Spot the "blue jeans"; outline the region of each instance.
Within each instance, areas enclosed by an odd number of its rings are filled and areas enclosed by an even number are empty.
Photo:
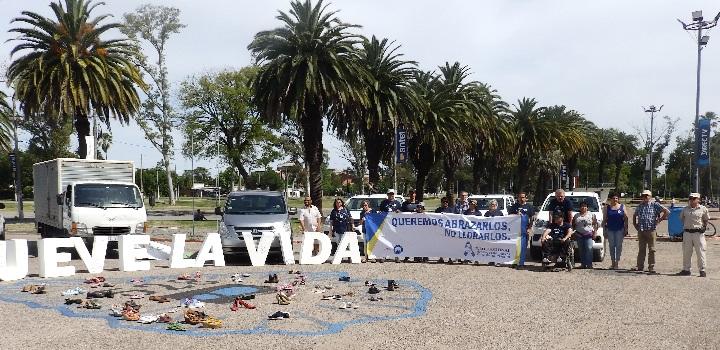
[[[584,237],[578,236],[576,240],[577,241],[579,253],[580,257],[581,265],[585,267],[591,267],[593,259],[593,248],[592,250],[593,242],[592,237]]]
[[[612,261],[619,261],[621,256],[622,251],[622,247],[624,236],[624,229],[616,230],[610,230],[606,228],[604,232],[606,233],[608,240],[609,244],[610,256]]]

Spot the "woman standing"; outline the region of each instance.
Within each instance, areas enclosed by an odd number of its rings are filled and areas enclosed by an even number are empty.
[[[504,216],[503,212],[502,211],[498,209],[498,204],[497,200],[494,199],[489,202],[489,209],[485,212],[484,217],[489,217]]]
[[[463,212],[464,215],[482,216],[482,214],[478,208],[478,206],[477,201],[473,199],[468,202],[468,209]]]
[[[351,221],[351,216],[349,212],[345,207],[344,202],[341,198],[336,198],[334,202],[333,208],[330,214],[331,231],[331,237],[337,234],[341,235],[348,231],[352,231]]]
[[[618,269],[621,255],[624,236],[628,236],[628,218],[623,204],[619,203],[619,195],[613,192],[610,196],[610,204],[605,207],[603,226],[604,228],[604,234],[609,243],[610,254],[612,262],[611,269]]]
[[[574,215],[572,222],[572,227],[575,232],[575,238],[578,244],[581,263],[581,268],[585,268],[592,269],[593,253],[592,247],[596,234],[598,225],[595,214],[588,211],[588,202],[581,202],[580,205],[579,212]]]

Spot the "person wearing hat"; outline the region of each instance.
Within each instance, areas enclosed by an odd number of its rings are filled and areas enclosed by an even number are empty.
[[[395,189],[388,189],[387,193],[387,198],[380,203],[379,207],[379,211],[384,212],[398,212],[402,206],[400,202],[395,199]]]
[[[300,224],[302,232],[319,232],[322,224],[322,216],[320,212],[317,207],[313,205],[310,197],[304,197],[304,207],[298,211],[298,217]],[[319,244],[315,244],[313,254],[317,254],[319,248]]]
[[[709,218],[709,210],[704,206],[700,204],[700,193],[691,193],[689,196],[689,204],[681,210],[680,218],[684,228],[683,239],[683,269],[676,275],[687,276],[691,275],[691,260],[694,248],[697,255],[699,274],[700,277],[706,277],[705,266],[706,268],[706,243],[704,233],[706,229]]]
[[[643,272],[646,254],[648,265],[648,272],[652,274],[656,273],[654,268],[655,262],[655,248],[656,228],[658,223],[667,218],[669,214],[669,210],[655,201],[651,202],[652,194],[650,190],[644,190],[641,195],[642,201],[635,210],[633,217],[633,224],[638,232],[639,249],[637,259],[637,265],[630,270]]]

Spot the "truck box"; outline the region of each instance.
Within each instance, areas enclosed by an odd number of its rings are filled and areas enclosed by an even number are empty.
[[[97,160],[65,158],[59,158],[54,160],[33,164],[35,218],[36,222],[55,227],[62,227],[63,208],[57,204],[57,196],[62,193],[67,186],[74,182],[111,182],[134,183],[134,165],[132,161],[119,161]]]

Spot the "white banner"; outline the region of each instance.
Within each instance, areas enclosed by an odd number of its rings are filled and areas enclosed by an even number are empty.
[[[488,218],[456,214],[416,213],[378,213],[367,215],[365,227],[368,253],[378,257],[438,257],[476,261],[486,263],[510,264],[515,262],[519,251],[518,242],[522,219],[520,215],[513,215]]]

